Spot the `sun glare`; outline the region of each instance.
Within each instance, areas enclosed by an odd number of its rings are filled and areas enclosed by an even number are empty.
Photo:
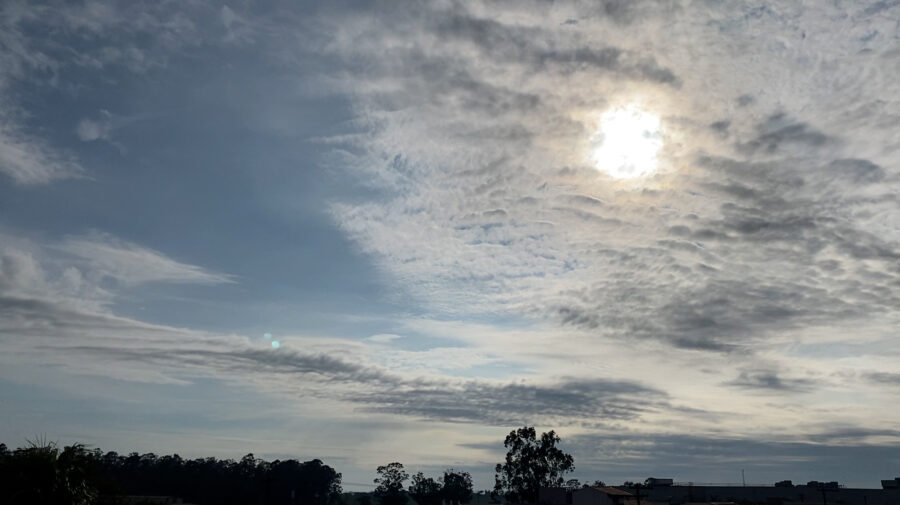
[[[658,153],[663,144],[659,117],[650,113],[635,105],[608,110],[601,117],[599,130],[594,137],[592,159],[597,169],[616,179],[627,179],[649,176],[656,172],[658,167]]]

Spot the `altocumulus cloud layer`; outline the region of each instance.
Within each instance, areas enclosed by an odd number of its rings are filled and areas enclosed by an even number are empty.
[[[394,196],[386,201],[334,206],[342,225],[389,270],[430,292],[435,303],[554,317],[567,324],[626,339],[660,339],[679,347],[724,351],[752,345],[770,335],[857,318],[890,317],[897,304],[896,177],[889,169],[892,139],[886,134],[884,146],[870,146],[850,121],[870,123],[872,130],[887,131],[897,123],[890,106],[860,117],[859,107],[884,102],[896,88],[891,72],[877,72],[891,55],[877,53],[862,36],[876,29],[861,21],[852,56],[844,46],[815,44],[820,13],[728,8],[698,12],[628,4],[610,10],[560,6],[402,8],[383,22],[352,18],[335,27],[336,51],[350,61],[372,60],[358,88],[360,107],[373,126],[359,142],[370,150],[374,159],[359,163]],[[670,145],[667,171],[639,189],[602,180],[586,162],[583,144],[590,135],[592,111],[634,100],[664,113]],[[766,52],[769,67],[746,64],[747,82],[728,83],[743,55],[733,54],[716,69],[722,43],[759,50],[783,38],[778,51]],[[869,79],[848,83],[856,67],[874,68]],[[764,26],[774,33],[763,37],[739,29],[743,24]],[[853,110],[835,109],[835,101],[851,97]],[[813,101],[822,88],[839,90]],[[815,72],[827,62],[844,67]],[[753,77],[773,74],[765,85]],[[447,290],[435,297],[435,282]],[[699,63],[685,61],[688,50]],[[799,102],[803,115],[790,109]],[[674,42],[661,36],[672,30]]]
[[[898,442],[896,396],[900,390],[896,345],[900,297],[900,141],[899,8],[888,2],[837,3],[804,8],[794,2],[612,1],[600,2],[383,2],[374,6],[258,9],[213,4],[40,6],[10,2],[3,7],[0,64],[0,172],[13,193],[66,184],[103,184],[103,175],[86,163],[85,145],[108,144],[131,170],[141,170],[140,143],[125,133],[148,120],[174,127],[159,110],[118,110],[105,103],[70,118],[67,142],[30,107],[34,83],[64,102],[77,100],[77,89],[140,81],[139,97],[154,96],[155,76],[172,75],[187,62],[208,60],[237,73],[215,82],[189,82],[205,96],[223,88],[221,108],[239,103],[232,143],[246,148],[255,162],[294,154],[269,148],[269,138],[289,138],[296,119],[279,107],[281,99],[339,100],[348,110],[340,124],[304,124],[304,142],[323,153],[311,177],[305,159],[273,180],[250,168],[240,176],[270,191],[299,176],[335,180],[351,189],[321,201],[322,224],[346,238],[398,309],[378,316],[391,321],[363,333],[317,335],[298,323],[276,353],[262,340],[239,335],[249,322],[224,332],[122,313],[116,303],[162,289],[195,295],[198,289],[239,293],[255,279],[213,247],[196,257],[230,268],[211,268],[169,256],[157,236],[153,247],[109,233],[100,219],[57,231],[9,219],[0,250],[0,335],[6,361],[55,365],[61,373],[184,387],[212,379],[284,402],[292,416],[324,422],[368,415],[372,432],[402,426],[410,442],[425,433],[457,461],[476,467],[495,459],[493,445],[506,428],[525,423],[560,428],[587,470],[638,478],[645,471],[683,472],[683,454],[694,454],[716,480],[716,466],[740,452],[742,463],[776,479],[796,462],[864,483],[868,475],[841,472],[835,460],[875,461],[871,471],[887,469]],[[601,174],[589,160],[601,112],[632,102],[660,116],[664,142],[659,173],[639,181],[615,181]],[[270,88],[245,76],[257,71],[246,54],[284,84],[269,104]],[[229,205],[212,218],[250,226]],[[298,210],[266,201],[286,223]],[[333,447],[333,453],[364,467],[365,457]],[[228,189],[218,173],[204,181],[212,192]],[[194,232],[212,237],[206,222]]]

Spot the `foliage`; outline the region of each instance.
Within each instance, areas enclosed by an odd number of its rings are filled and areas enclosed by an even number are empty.
[[[409,495],[420,505],[441,505],[443,500],[442,493],[442,488],[441,484],[431,477],[425,477],[422,472],[419,472],[412,477],[412,481],[409,487]]]
[[[373,480],[378,485],[373,493],[380,501],[380,505],[405,505],[407,500],[404,490],[404,482],[410,478],[402,464],[398,462],[393,462],[387,465],[378,467],[377,472],[379,477]]]
[[[563,475],[574,470],[573,457],[555,446],[561,441],[554,431],[544,432],[538,440],[535,428],[527,426],[510,432],[505,439],[504,445],[508,450],[504,463],[496,465],[495,492],[505,495],[507,501],[515,503],[537,503],[539,489],[543,486],[561,486],[564,481]]]
[[[60,449],[55,442],[31,442],[29,447],[9,452],[4,444],[0,451],[0,502],[21,503],[40,503],[50,505],[87,505],[95,502],[98,495],[98,481],[90,455],[82,445],[77,444]]]
[[[453,505],[457,505],[468,502],[471,498],[473,493],[473,484],[471,475],[467,472],[449,469],[444,472],[442,479],[443,486],[441,490],[442,499]]]
[[[88,451],[78,444],[60,451],[52,443],[45,446],[9,451],[0,446],[0,503],[27,503],[66,504],[115,503],[117,495],[172,496],[201,505],[225,505],[246,503],[333,505],[339,501],[341,492],[341,474],[317,459],[301,463],[295,460],[264,461],[249,454],[238,461],[209,458],[186,460],[177,455],[163,456],[133,453],[125,457],[113,452],[104,453],[98,449]]]

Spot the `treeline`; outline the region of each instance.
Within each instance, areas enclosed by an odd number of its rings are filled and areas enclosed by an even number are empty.
[[[473,484],[471,475],[467,472],[450,469],[444,471],[442,476],[437,479],[425,476],[421,471],[413,475],[408,491],[404,491],[404,484],[410,477],[400,462],[394,462],[377,468],[378,477],[373,481],[378,485],[372,494],[378,499],[380,505],[407,505],[407,493],[419,505],[458,505],[466,503],[471,499],[473,492]]]
[[[248,454],[239,460],[208,458],[186,460],[177,455],[131,454],[125,456],[96,449],[90,450],[79,444],[61,448],[55,443],[40,442],[11,451],[0,443],[0,504],[90,505],[94,504],[113,505],[121,503],[126,496],[165,496],[182,498],[185,502],[202,505],[341,505],[341,474],[318,459],[302,462],[293,459],[268,462]],[[496,465],[494,498],[503,497],[507,503],[537,503],[541,486],[578,486],[577,480],[564,481],[564,475],[574,470],[573,458],[558,447],[560,440],[553,430],[539,435],[532,426],[510,431],[503,443],[507,451],[505,461]],[[380,505],[407,505],[410,498],[420,505],[461,505],[470,502],[473,492],[472,476],[467,472],[449,469],[437,478],[427,476],[420,472],[411,477],[399,462],[377,467],[376,489],[370,494],[361,495],[354,505],[371,505],[372,498]]]
[[[504,447],[508,450],[504,461],[495,466],[495,485],[491,496],[496,503],[501,496],[507,503],[522,504],[537,504],[541,487],[563,486],[568,484],[563,475],[574,471],[574,458],[559,448],[560,438],[553,430],[540,434],[532,427],[525,426],[510,432],[504,439]],[[413,476],[408,490],[404,490],[404,482],[410,479],[402,464],[395,462],[377,468],[378,477],[374,481],[377,486],[373,494],[379,501],[379,505],[407,505],[407,495],[420,505],[458,505],[467,503],[472,497],[472,479],[470,473],[446,470],[440,478],[427,477],[420,472]],[[570,479],[568,485],[581,486],[576,479]],[[594,483],[602,485],[601,480]]]
[[[248,454],[239,460],[208,458],[184,459],[177,455],[131,454],[125,456],[77,445],[60,448],[55,443],[41,443],[10,451],[0,443],[0,504],[39,504],[58,505],[117,504],[125,496],[173,496],[198,505],[295,504],[330,505],[337,503],[342,493],[341,474],[318,459],[302,462],[293,459],[268,462]]]

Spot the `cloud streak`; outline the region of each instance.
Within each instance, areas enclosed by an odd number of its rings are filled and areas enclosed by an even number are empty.
[[[69,236],[58,246],[59,250],[77,257],[82,262],[92,271],[101,276],[111,277],[124,284],[131,285],[152,282],[216,284],[235,282],[231,276],[208,271],[201,267],[178,262],[156,251],[117,238],[107,234],[94,232],[85,236]]]

